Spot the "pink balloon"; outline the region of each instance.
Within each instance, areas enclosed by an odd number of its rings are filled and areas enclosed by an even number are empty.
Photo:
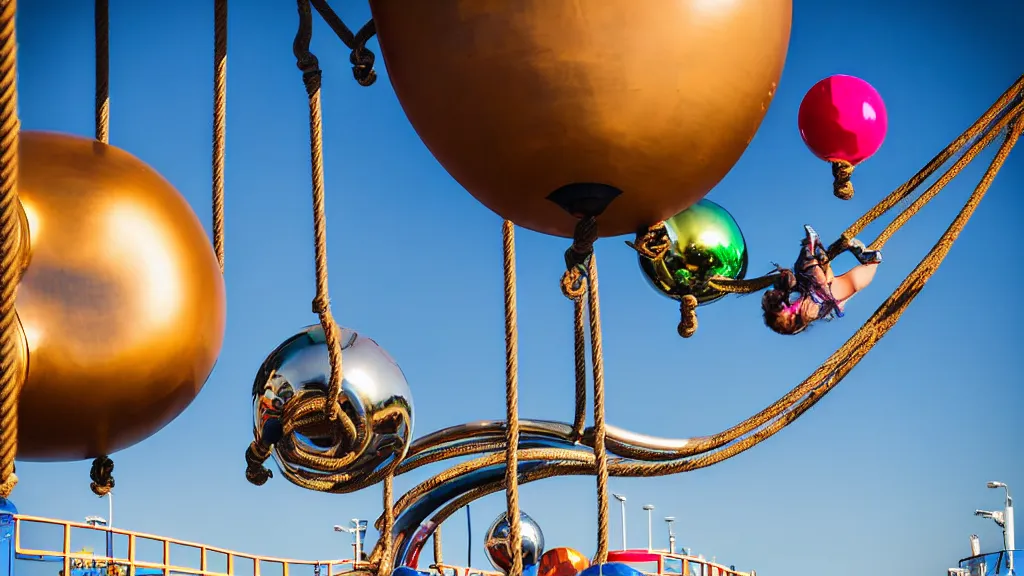
[[[856,165],[873,155],[881,146],[886,136],[888,120],[885,105],[879,93],[866,81],[849,75],[834,75],[819,81],[806,94],[800,106],[798,116],[798,126],[804,142],[815,155],[826,161],[844,160]]]

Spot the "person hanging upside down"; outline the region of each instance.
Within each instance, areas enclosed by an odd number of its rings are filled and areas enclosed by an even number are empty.
[[[848,250],[860,264],[840,276],[834,276],[826,250],[821,244],[818,234],[809,226],[805,226],[806,237],[801,243],[801,252],[792,270],[778,267],[779,276],[774,287],[763,295],[762,306],[765,324],[775,332],[785,335],[794,335],[803,331],[812,323],[818,320],[842,317],[845,302],[870,284],[882,259],[881,251],[867,250],[863,243],[855,239],[849,242]]]

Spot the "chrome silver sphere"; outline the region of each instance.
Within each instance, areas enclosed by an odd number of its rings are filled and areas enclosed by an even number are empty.
[[[328,392],[330,370],[329,355],[322,327],[317,324],[306,328],[277,347],[265,360],[258,373],[253,386],[254,436],[260,442],[273,446],[273,457],[285,477],[299,485],[313,481],[322,481],[331,484],[330,492],[351,492],[378,482],[404,458],[411,440],[414,421],[412,395],[402,369],[376,342],[349,329],[340,328],[343,354],[343,382],[339,400],[344,414],[335,422],[294,423],[286,429],[281,419],[286,409],[300,408],[301,403],[322,399]]]
[[[496,569],[507,573],[512,564],[512,553],[509,544],[509,535],[510,529],[507,512],[499,515],[489,528],[484,543],[487,556],[492,566]],[[526,513],[520,512],[521,539],[524,570],[529,567],[537,564],[544,552],[544,536],[538,524]]]

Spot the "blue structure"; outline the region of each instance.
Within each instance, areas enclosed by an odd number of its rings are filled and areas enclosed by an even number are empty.
[[[1016,576],[1024,573],[1024,550],[1016,550],[1012,551],[1003,551],[979,555],[960,560],[959,567],[967,571],[972,576]]]

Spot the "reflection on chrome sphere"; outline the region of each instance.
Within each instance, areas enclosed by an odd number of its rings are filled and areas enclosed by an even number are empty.
[[[323,398],[328,390],[330,369],[329,356],[322,327],[317,324],[306,328],[280,345],[265,360],[253,384],[254,435],[257,440],[273,447],[273,456],[284,476],[293,482],[322,480],[333,484],[332,492],[350,492],[378,482],[402,460],[409,446],[413,428],[413,400],[407,381],[400,367],[376,342],[348,329],[340,328],[343,353],[343,382],[340,398],[343,416],[334,422],[294,423],[294,429],[284,427],[281,416],[286,409],[296,408],[304,402]]]
[[[509,545],[509,534],[510,528],[506,512],[498,516],[487,532],[484,544],[488,559],[494,568],[507,573],[512,564],[512,554]],[[544,537],[539,525],[529,516],[525,512],[520,512],[520,519],[523,562],[524,569],[537,564],[544,551]]]

